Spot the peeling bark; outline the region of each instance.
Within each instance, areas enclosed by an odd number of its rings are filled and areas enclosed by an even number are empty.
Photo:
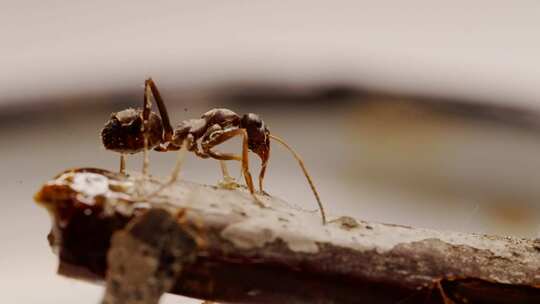
[[[323,227],[317,214],[296,209],[283,200],[268,196],[260,197],[267,208],[260,208],[243,189],[229,190],[181,181],[148,199],[140,199],[140,193],[150,193],[160,185],[154,180],[142,182],[98,169],[80,169],[66,172],[44,185],[36,197],[53,215],[53,227],[49,239],[61,259],[59,273],[73,277],[107,281],[107,294],[103,303],[156,303],[163,291],[226,303],[500,303],[540,303],[540,241],[514,238],[429,230],[388,224],[371,223],[341,216]]]
[[[157,304],[162,294],[170,291],[185,265],[189,264],[196,259],[196,242],[184,229],[167,211],[160,209],[153,209],[130,222],[125,229],[115,232],[112,238],[110,250],[108,252],[108,265],[106,281],[106,291],[103,304]]]

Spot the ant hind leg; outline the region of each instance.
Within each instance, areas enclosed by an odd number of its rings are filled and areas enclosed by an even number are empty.
[[[168,187],[178,180],[181,168],[184,162],[185,156],[187,153],[187,148],[189,145],[189,140],[184,140],[184,141],[177,153],[177,160],[174,167],[172,172],[168,181],[163,184],[157,189],[149,194],[143,197],[143,200],[147,199],[154,196],[158,194],[166,188]]]
[[[143,157],[143,169],[142,167],[143,179],[147,180],[148,175],[149,165],[149,153],[148,149],[149,141],[149,120],[151,112],[151,106],[152,108],[150,96],[151,92],[150,87],[147,83],[145,83],[144,94],[143,109],[142,118],[143,120],[141,128],[141,132],[143,135],[144,144]]]
[[[122,175],[126,175],[126,157],[125,153],[121,153],[120,158],[120,164],[119,173]]]
[[[168,114],[168,112],[162,97],[155,83],[152,78],[148,78],[145,82],[145,91],[150,90],[157,104],[158,109],[162,120],[164,131],[163,138],[164,136],[165,141],[169,141],[172,139],[173,131]]]
[[[148,179],[149,163],[149,153],[148,149],[149,143],[149,120],[151,112],[150,87],[147,85],[145,85],[143,100],[143,105],[142,122],[140,130],[143,136],[143,144],[144,142],[143,155],[142,178],[136,178],[135,182],[137,184],[136,188],[136,192],[140,195],[144,195],[143,188],[144,190],[144,182]]]

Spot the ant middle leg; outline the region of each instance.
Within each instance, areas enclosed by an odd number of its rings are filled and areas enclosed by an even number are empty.
[[[178,178],[182,164],[183,164],[185,156],[187,152],[188,142],[188,140],[184,140],[183,144],[182,145],[177,153],[177,160],[174,167],[169,180],[167,184],[171,184],[175,182]]]
[[[253,181],[251,174],[249,170],[249,162],[243,160],[248,158],[244,158],[243,156],[227,153],[223,153],[211,150],[212,146],[208,147],[205,147],[205,152],[211,157],[217,160],[221,161],[234,160],[242,162],[242,172],[244,176],[245,182],[246,180],[246,185],[253,195],[255,191]]]
[[[225,160],[219,160],[220,166],[222,172],[223,180],[219,182],[219,186],[226,189],[235,189],[239,187],[239,185],[236,181],[230,174]]]
[[[264,207],[265,206],[255,194],[255,189],[252,176],[249,169],[249,158],[248,135],[246,130],[242,128],[225,131],[216,131],[213,136],[210,136],[211,139],[203,143],[203,150],[211,157],[218,160],[236,160],[241,161],[243,174],[247,187],[257,204]],[[212,148],[236,136],[242,136],[242,156],[238,155],[213,151]]]
[[[181,168],[184,162],[185,156],[191,143],[190,142],[191,138],[187,138],[189,139],[184,140],[180,148],[177,153],[177,159],[175,165],[168,181],[163,184],[157,189],[149,194],[144,196],[143,199],[147,199],[154,196],[158,194],[166,188],[168,187],[178,180]]]

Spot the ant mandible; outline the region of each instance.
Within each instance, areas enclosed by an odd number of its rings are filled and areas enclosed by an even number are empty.
[[[251,194],[258,203],[262,204],[256,196],[252,178],[249,168],[248,150],[254,152],[261,160],[261,169],[259,173],[259,190],[263,195],[263,181],[270,154],[270,139],[275,140],[289,150],[299,164],[310,186],[319,206],[323,224],[326,224],[326,217],[320,198],[312,180],[300,156],[282,139],[270,133],[264,122],[257,114],[250,113],[240,116],[229,109],[213,109],[205,113],[198,119],[183,120],[173,131],[165,104],[155,83],[150,77],[145,82],[143,108],[130,108],[113,114],[101,132],[102,142],[106,149],[121,153],[120,160],[120,172],[125,175],[125,160],[126,154],[144,153],[143,170],[143,176],[147,177],[149,164],[148,155],[148,149],[153,149],[160,152],[179,151],[178,158],[170,179],[161,189],[174,182],[178,176],[185,151],[190,151],[202,158],[212,158],[220,161],[222,172],[226,181],[233,180],[228,174],[224,161],[231,160],[240,161],[243,175],[247,186]],[[214,147],[236,136],[242,136],[242,154],[222,153],[213,150]],[[154,96],[160,115],[152,111],[150,95]]]

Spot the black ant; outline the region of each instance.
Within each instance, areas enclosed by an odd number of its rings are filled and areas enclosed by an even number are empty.
[[[120,172],[125,175],[125,155],[137,153],[142,151],[144,155],[143,168],[143,177],[148,175],[148,149],[152,149],[162,152],[179,150],[178,159],[169,182],[160,189],[173,182],[178,178],[181,163],[186,150],[194,153],[200,158],[212,158],[220,161],[223,174],[226,182],[233,180],[229,175],[224,161],[231,160],[240,161],[244,178],[248,189],[258,203],[262,204],[255,195],[253,181],[249,168],[248,150],[258,155],[262,162],[259,174],[259,191],[264,195],[263,182],[270,154],[270,139],[275,140],[289,150],[298,162],[314,194],[320,209],[323,224],[326,224],[326,216],[318,194],[310,176],[300,156],[282,139],[270,133],[264,122],[257,114],[250,113],[240,116],[229,109],[213,109],[205,113],[198,119],[191,119],[181,122],[174,130],[171,126],[166,107],[157,87],[154,81],[150,78],[145,81],[144,98],[143,108],[131,108],[112,114],[101,133],[102,141],[106,149],[121,153],[120,164]],[[242,136],[242,154],[222,153],[213,150],[214,147],[236,136]],[[160,115],[152,111],[150,95],[155,99]]]

